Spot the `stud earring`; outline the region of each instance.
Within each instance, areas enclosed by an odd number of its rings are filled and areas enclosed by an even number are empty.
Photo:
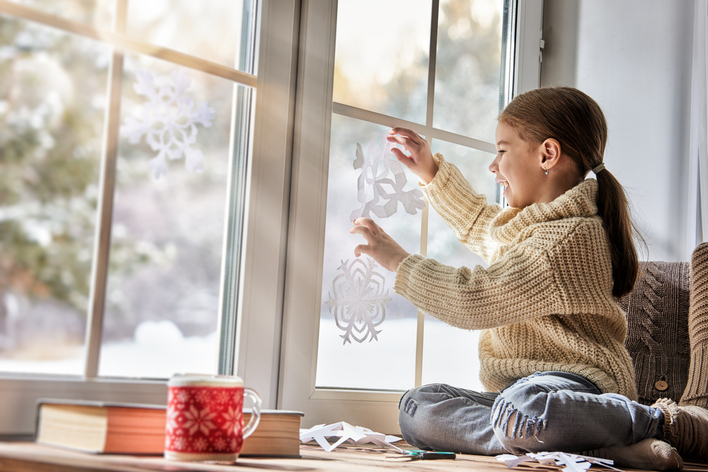
[[[549,173],[548,169],[544,169],[544,174],[546,175],[550,174]]]

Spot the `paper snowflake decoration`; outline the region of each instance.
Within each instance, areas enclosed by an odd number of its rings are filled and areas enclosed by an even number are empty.
[[[182,71],[175,69],[170,76],[171,84],[158,87],[152,74],[145,70],[137,70],[134,91],[148,99],[142,105],[137,117],[128,116],[120,132],[132,144],[137,144],[144,135],[152,150],[158,153],[148,164],[156,179],[168,174],[166,159],[178,159],[184,156],[186,168],[192,172],[203,172],[203,155],[201,151],[192,147],[196,142],[198,131],[197,124],[210,128],[216,112],[203,101],[197,108],[192,99],[184,93],[191,87],[191,79]]]
[[[403,190],[407,183],[407,179],[402,165],[391,152],[395,144],[386,141],[385,136],[383,148],[372,142],[369,146],[365,157],[361,144],[357,143],[356,158],[353,165],[355,169],[361,169],[357,184],[358,188],[358,200],[361,206],[351,214],[351,220],[361,217],[370,217],[370,212],[380,218],[388,218],[397,211],[399,201],[403,205],[407,213],[412,214],[425,207],[422,193],[419,189]]]
[[[316,441],[326,452],[330,452],[345,442],[356,445],[361,445],[371,443],[380,447],[390,447],[400,452],[404,451],[391,443],[401,441],[400,437],[393,436],[375,432],[368,428],[352,425],[346,422],[341,421],[333,424],[320,424],[308,429],[300,429],[300,441],[304,443],[312,441]],[[331,438],[334,442],[330,443]]]
[[[376,329],[384,320],[388,303],[391,299],[385,286],[385,279],[381,274],[375,271],[376,263],[372,258],[365,261],[357,257],[352,263],[343,260],[339,268],[341,272],[332,282],[332,291],[327,302],[330,312],[334,312],[335,321],[338,328],[345,333],[339,336],[344,339],[343,344],[353,340],[361,343],[370,337],[369,341],[378,340],[377,335],[382,331]]]
[[[527,465],[534,468],[535,464],[529,464],[529,462],[541,464],[539,468],[554,470],[559,470],[565,472],[586,472],[593,464],[605,467],[617,471],[612,460],[588,456],[559,452],[541,452],[537,453],[528,453],[524,455],[520,455],[504,454],[496,456],[497,460],[506,464],[508,468],[513,468],[522,465]]]

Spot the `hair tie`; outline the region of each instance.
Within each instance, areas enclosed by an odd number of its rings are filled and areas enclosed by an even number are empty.
[[[601,163],[601,164],[592,169],[593,173],[597,175],[600,171],[605,170],[606,170],[605,164],[603,163]]]

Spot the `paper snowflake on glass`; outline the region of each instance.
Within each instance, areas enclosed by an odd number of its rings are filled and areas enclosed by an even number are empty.
[[[407,213],[412,214],[425,207],[422,192],[418,189],[404,190],[407,180],[403,167],[399,161],[391,154],[394,144],[387,141],[384,136],[384,143],[383,148],[372,142],[369,146],[365,157],[361,144],[357,143],[356,158],[353,165],[355,169],[361,169],[357,184],[358,188],[358,200],[361,206],[351,214],[351,220],[361,217],[369,217],[371,212],[379,218],[388,218],[397,211],[398,203],[402,203]]]
[[[201,151],[192,147],[195,143],[198,132],[197,123],[209,128],[216,112],[203,101],[197,108],[192,99],[184,93],[191,87],[191,79],[183,72],[176,69],[171,73],[171,84],[158,87],[152,74],[145,70],[137,70],[134,91],[148,99],[143,104],[137,117],[127,116],[121,131],[122,135],[128,138],[131,144],[138,144],[144,134],[152,150],[158,152],[157,156],[150,160],[149,167],[156,178],[167,175],[168,169],[165,158],[178,159],[184,155],[186,168],[193,172],[203,172],[203,155]]]
[[[384,290],[385,280],[381,274],[375,271],[376,264],[374,260],[370,258],[367,263],[358,257],[350,264],[348,260],[342,262],[339,268],[341,272],[332,282],[332,291],[327,302],[330,312],[334,312],[335,321],[338,328],[345,333],[339,336],[344,339],[343,345],[353,340],[361,343],[370,337],[369,341],[378,340],[377,335],[382,331],[375,328],[384,321],[388,302],[392,300],[388,295],[388,290]]]

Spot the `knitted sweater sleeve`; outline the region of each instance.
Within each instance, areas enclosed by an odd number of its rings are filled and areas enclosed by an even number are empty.
[[[465,329],[485,329],[502,326],[561,311],[557,281],[545,251],[522,244],[509,251],[505,255],[486,269],[478,265],[472,270],[466,267],[456,268],[444,265],[434,260],[417,255],[408,256],[399,266],[394,290],[423,311],[451,325]]]
[[[486,197],[475,192],[469,183],[456,166],[447,162],[441,154],[436,154],[435,158],[439,166],[437,174],[431,183],[422,187],[427,200],[439,215],[443,218],[459,240],[467,247],[480,256],[488,263],[497,246],[489,237],[488,232],[489,224],[501,210],[500,205],[488,205]]]

